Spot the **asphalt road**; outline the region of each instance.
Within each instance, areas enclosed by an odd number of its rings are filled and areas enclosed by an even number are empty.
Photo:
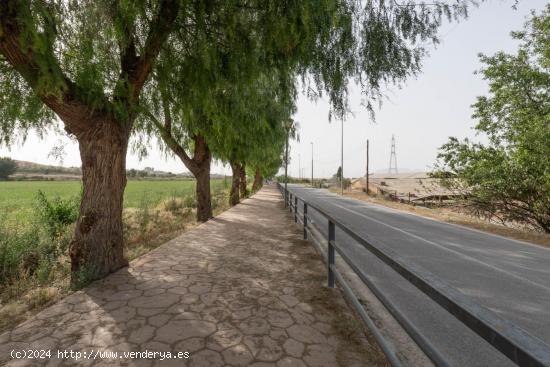
[[[346,224],[355,232],[365,237],[375,238],[378,243],[400,254],[438,277],[470,298],[550,345],[550,249],[422,217],[381,206],[341,197],[324,190],[289,185],[289,190]],[[401,277],[352,239],[337,230],[335,239],[377,285],[454,366],[513,366],[514,364]],[[324,217],[308,208],[315,225],[325,230],[329,224]]]

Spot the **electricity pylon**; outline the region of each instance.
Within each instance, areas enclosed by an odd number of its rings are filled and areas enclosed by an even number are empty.
[[[393,134],[392,133],[391,150],[388,174],[391,175],[393,170],[396,176],[398,173],[395,144],[395,138]]]

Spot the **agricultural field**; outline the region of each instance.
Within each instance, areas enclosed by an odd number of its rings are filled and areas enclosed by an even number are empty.
[[[30,220],[34,211],[38,192],[42,191],[47,198],[58,197],[65,200],[78,197],[81,190],[81,183],[77,181],[0,181],[0,221],[23,224]],[[129,180],[124,193],[124,208],[136,208],[144,205],[153,206],[164,200],[174,198],[184,198],[195,194],[195,180],[156,180]],[[230,183],[220,180],[212,180],[212,191],[216,192],[223,188],[228,188]]]
[[[73,181],[0,181],[0,330],[13,325],[70,292],[69,284],[70,264],[68,257],[68,247],[74,233],[74,224],[78,215],[81,182]],[[136,258],[196,225],[195,216],[195,181],[186,179],[173,180],[152,179],[148,180],[129,180],[125,191],[123,216],[125,256],[130,260]],[[212,206],[215,215],[227,209],[229,202],[228,192],[229,180],[213,179],[211,183],[212,193]]]

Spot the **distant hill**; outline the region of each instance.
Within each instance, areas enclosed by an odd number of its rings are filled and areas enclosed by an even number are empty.
[[[16,160],[17,167],[17,171],[12,177],[16,179],[21,179],[25,180],[29,179],[34,180],[47,179],[45,180],[58,179],[80,179],[82,172],[80,167],[67,167],[41,164],[33,162]],[[150,167],[148,167],[142,170],[132,169],[127,169],[127,174],[128,178],[142,179],[145,178],[161,178],[194,179],[194,176],[189,172],[185,172],[176,174],[169,172],[157,171]],[[224,178],[224,175],[213,173],[211,175],[211,179],[220,179]]]
[[[25,161],[15,160],[17,167],[17,173],[28,174],[53,174],[76,175],[81,176],[81,167],[66,167],[50,165],[46,165],[33,162]]]

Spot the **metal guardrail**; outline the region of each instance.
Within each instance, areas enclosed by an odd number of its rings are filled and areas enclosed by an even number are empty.
[[[336,227],[356,241],[408,281],[517,365],[533,367],[550,367],[550,346],[543,341],[473,301],[426,270],[405,259],[405,258],[377,243],[375,239],[361,237],[350,228],[315,205],[298,197],[278,183],[278,187],[290,212],[294,214],[294,222],[303,224],[303,237],[307,240],[312,220],[308,214],[308,208],[312,208],[328,220],[327,257],[327,281],[329,287],[334,287],[337,281],[364,321],[383,350],[392,366],[402,365],[391,345],[386,341],[345,280],[338,271],[335,264],[335,256],[336,252],[375,295],[432,361],[437,366],[452,366],[445,358],[420,332],[408,319],[378,288],[342,249],[336,241],[335,235]],[[299,200],[303,203],[302,219],[299,215]]]

